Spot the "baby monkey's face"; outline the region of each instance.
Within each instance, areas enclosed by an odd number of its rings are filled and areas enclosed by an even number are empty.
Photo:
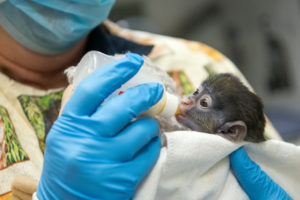
[[[238,142],[244,140],[254,142],[260,142],[265,140],[263,136],[265,121],[263,110],[263,105],[260,99],[245,86],[240,81],[238,78],[230,74],[220,74],[204,80],[201,85],[194,93],[183,99],[180,105],[180,109],[181,113],[176,116],[177,121],[189,128],[195,131],[217,134],[231,141]]]
[[[215,120],[218,115],[214,108],[214,102],[213,97],[204,87],[199,87],[195,92],[182,100],[180,104],[180,114],[176,115],[177,121],[181,123],[187,127],[193,130],[203,132],[212,133],[216,130],[213,128],[217,126],[218,120]]]

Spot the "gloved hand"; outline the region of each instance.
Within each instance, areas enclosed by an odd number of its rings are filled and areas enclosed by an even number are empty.
[[[246,152],[243,147],[242,147],[237,150],[231,153],[230,158],[230,163],[234,173],[237,179],[251,200],[288,200],[293,199],[277,184],[254,162],[249,158]]]
[[[125,58],[102,67],[81,82],[65,106],[61,115],[55,122],[47,136],[43,170],[37,191],[37,196],[40,200],[45,199],[107,199],[112,200],[123,199],[130,199],[133,195],[137,186],[152,168],[158,158],[160,150],[160,140],[158,136],[158,124],[153,118],[146,117],[131,121],[137,116],[145,111],[157,102],[163,94],[163,87],[157,83],[151,83],[142,85],[129,89],[124,93],[111,99],[103,105],[99,105],[105,98],[133,76],[139,69],[143,62],[142,58],[135,54],[127,54]]]

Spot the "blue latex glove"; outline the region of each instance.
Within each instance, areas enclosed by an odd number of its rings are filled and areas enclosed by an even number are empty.
[[[106,97],[128,80],[138,71],[143,62],[142,58],[135,54],[127,54],[125,58],[102,67],[81,82],[65,106],[61,115],[55,122],[47,136],[43,170],[37,191],[37,196],[40,200],[45,199],[107,199],[112,200],[123,199],[130,199],[133,195],[137,186],[152,168],[158,158],[160,150],[160,140],[158,136],[159,127],[156,121],[149,117],[140,118],[132,123],[132,119],[145,111],[157,102],[163,94],[163,87],[157,83],[144,84],[128,90],[123,94],[113,98],[103,105],[100,105]]]
[[[237,179],[251,200],[288,200],[292,199],[286,192],[267,175],[256,163],[251,160],[246,152],[243,147],[230,154],[230,163],[234,173]]]

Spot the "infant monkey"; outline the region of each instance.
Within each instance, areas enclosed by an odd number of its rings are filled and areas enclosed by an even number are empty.
[[[211,133],[219,135],[233,142],[247,141],[252,142],[260,142],[265,141],[263,134],[264,133],[265,121],[262,102],[258,96],[253,93],[245,86],[241,82],[237,77],[227,73],[225,74],[219,74],[205,80],[195,92],[182,100],[180,107],[181,113],[175,117],[179,122],[195,131]]]

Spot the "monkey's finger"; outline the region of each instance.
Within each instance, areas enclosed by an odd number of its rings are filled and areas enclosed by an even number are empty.
[[[143,63],[143,58],[137,54],[129,53],[123,58],[108,64],[100,68],[90,75],[80,83],[69,100],[64,107],[63,114],[70,113],[78,115],[91,115],[106,98],[113,92],[126,82],[138,72]]]
[[[116,135],[119,132],[133,119],[150,108],[152,106],[156,104],[160,99],[162,95],[164,90],[162,85],[158,83],[146,83],[129,89],[122,94],[111,99],[104,105],[98,108],[98,109],[92,116],[94,120],[99,122],[100,135],[108,137]]]
[[[256,163],[251,160],[246,152],[243,147],[230,154],[230,163],[234,173],[239,182],[245,191],[251,199],[291,199],[291,197],[276,183],[259,167]]]

